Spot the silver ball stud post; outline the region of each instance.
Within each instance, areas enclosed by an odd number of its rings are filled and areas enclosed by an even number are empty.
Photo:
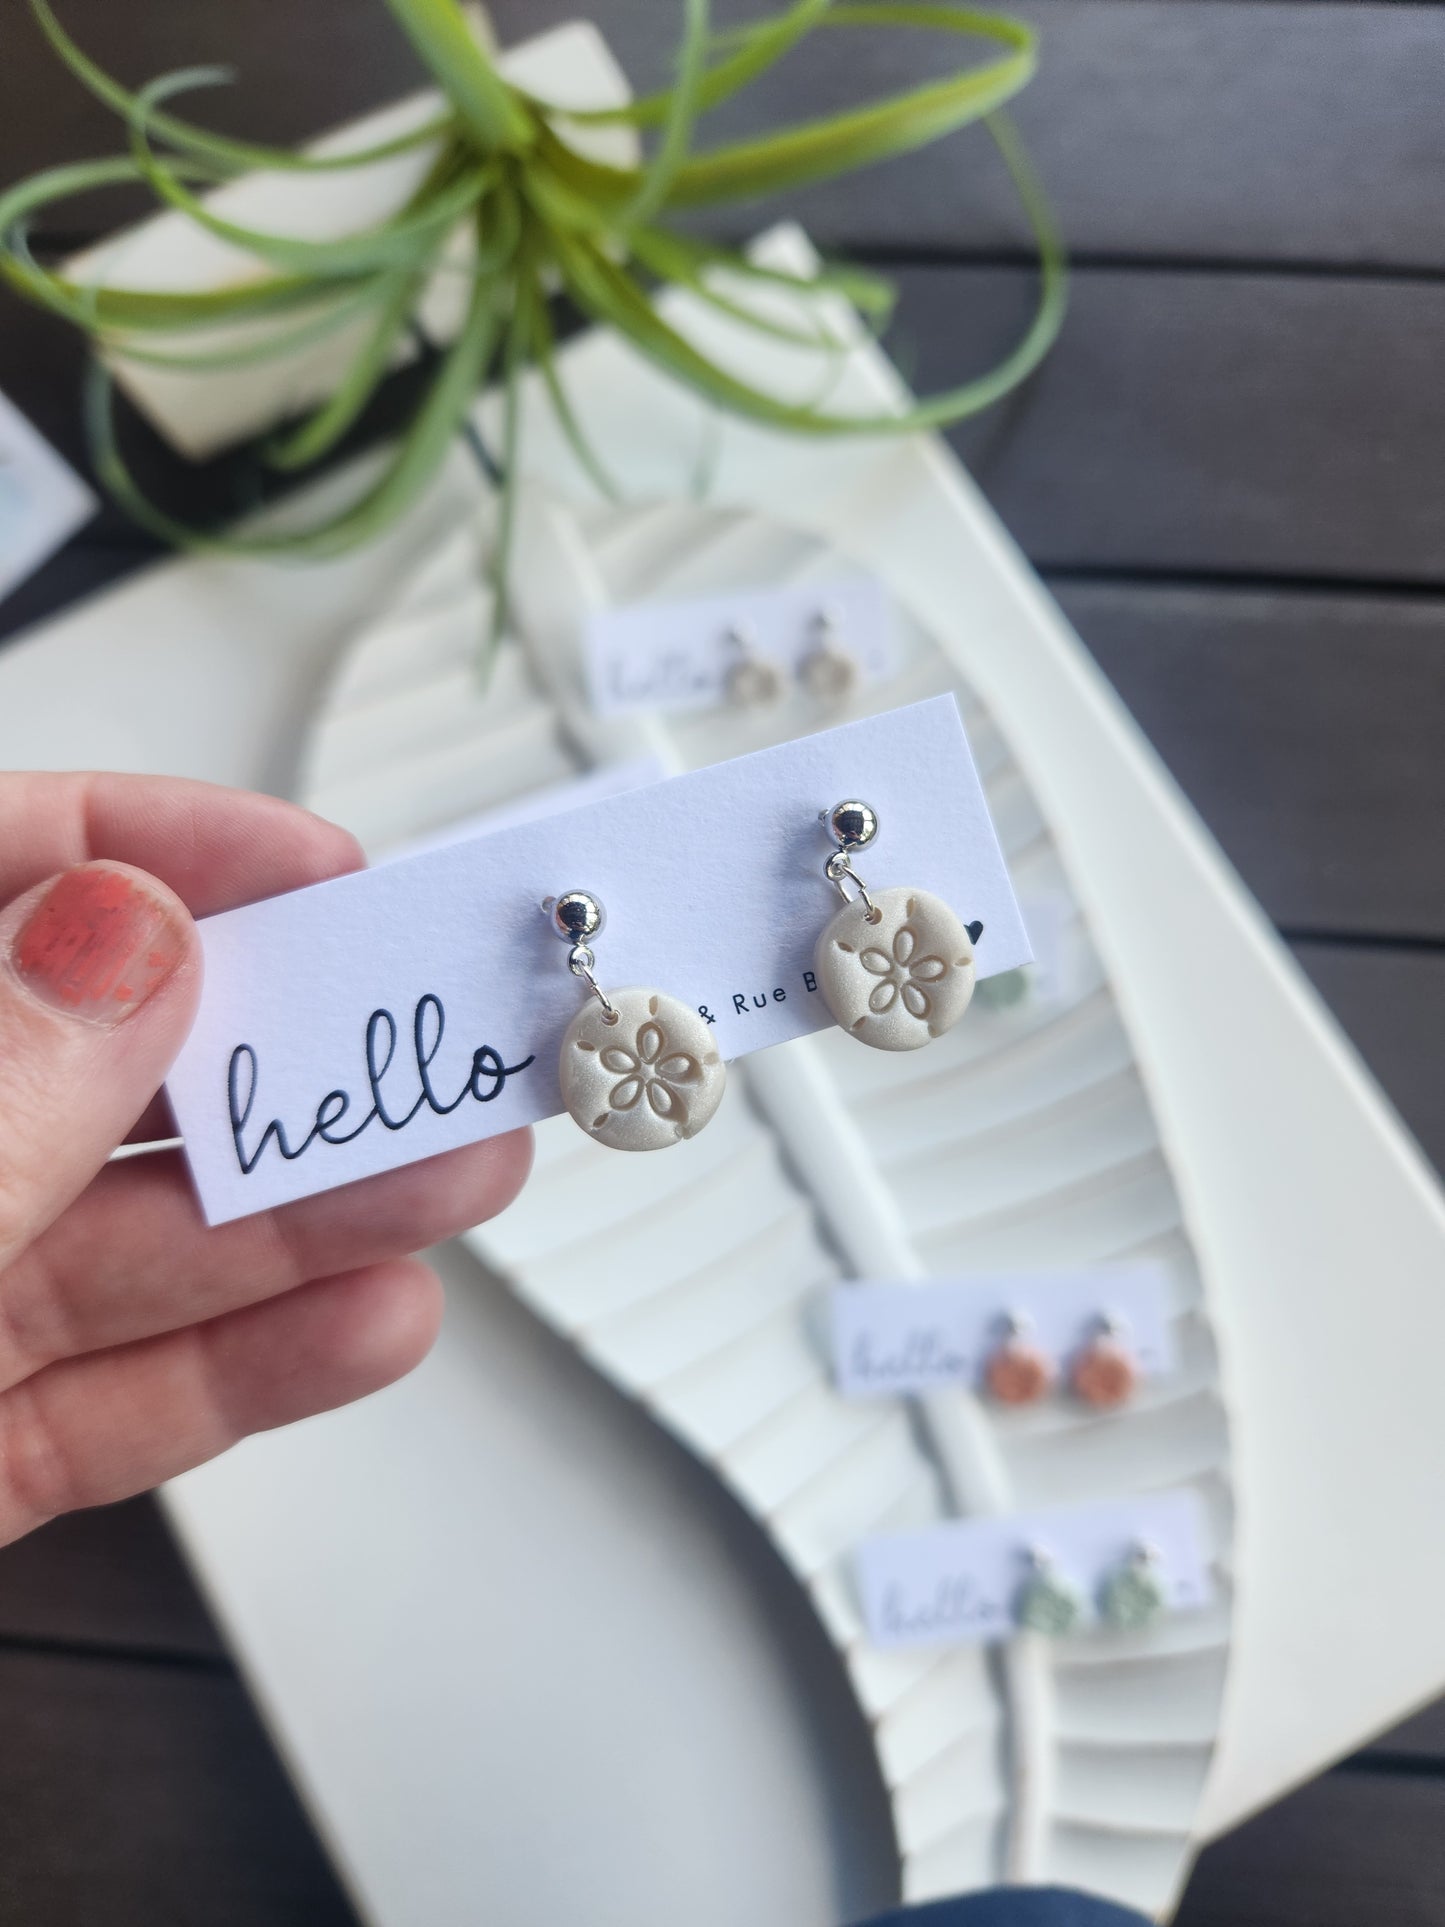
[[[875,811],[868,803],[855,799],[838,802],[821,817],[842,852],[851,852],[871,845],[878,832],[879,822]]]
[[[548,914],[557,937],[574,945],[587,944],[601,933],[606,924],[606,911],[601,901],[589,893],[581,890],[569,890],[554,898],[547,898],[542,907]]]

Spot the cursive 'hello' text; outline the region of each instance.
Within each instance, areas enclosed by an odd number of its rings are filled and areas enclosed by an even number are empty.
[[[375,1009],[366,1023],[364,1053],[371,1108],[354,1118],[352,1094],[344,1089],[332,1089],[320,1100],[305,1136],[293,1144],[280,1118],[271,1118],[248,1151],[245,1139],[261,1079],[256,1049],[243,1042],[232,1051],[228,1069],[228,1102],[232,1135],[242,1174],[250,1175],[270,1144],[285,1161],[299,1158],[316,1143],[348,1144],[377,1122],[388,1131],[404,1130],[424,1109],[436,1115],[448,1115],[469,1099],[486,1104],[499,1097],[508,1079],[526,1070],[534,1061],[533,1055],[509,1066],[495,1048],[486,1044],[472,1051],[469,1073],[460,1090],[451,1098],[438,1095],[431,1069],[442,1044],[446,1019],[441,999],[431,993],[419,998],[412,1019],[412,1055],[419,1092],[407,1110],[395,1108],[395,1077],[391,1093],[382,1092],[397,1053],[398,1025],[390,1010]]]

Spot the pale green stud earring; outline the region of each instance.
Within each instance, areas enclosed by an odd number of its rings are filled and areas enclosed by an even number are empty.
[[[1141,1540],[1132,1547],[1124,1562],[1105,1581],[1100,1598],[1101,1616],[1118,1630],[1138,1630],[1156,1621],[1165,1610],[1167,1599],[1159,1571],[1162,1561],[1158,1548]]]
[[[1074,1628],[1082,1612],[1082,1600],[1078,1592],[1062,1577],[1047,1550],[1040,1545],[1032,1545],[1027,1554],[1032,1572],[1019,1589],[1015,1607],[1016,1618],[1020,1627],[1049,1637],[1062,1637]]]

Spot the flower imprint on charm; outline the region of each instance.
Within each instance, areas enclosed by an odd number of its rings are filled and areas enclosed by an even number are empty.
[[[618,1080],[608,1092],[609,1110],[601,1113],[593,1122],[593,1130],[605,1129],[613,1111],[628,1112],[644,1101],[655,1115],[673,1123],[679,1138],[689,1135],[689,1105],[686,1087],[701,1083],[703,1072],[698,1060],[686,1051],[671,1049],[664,1027],[657,1017],[659,999],[654,996],[649,1001],[649,1018],[638,1029],[630,1049],[622,1044],[608,1044],[599,1051],[600,1066]],[[596,1045],[580,1039],[576,1047],[584,1052],[598,1049]]]
[[[868,997],[869,1012],[882,1016],[900,1000],[907,1012],[925,1025],[934,1013],[933,990],[947,974],[948,964],[935,954],[918,955],[920,938],[910,922],[906,921],[896,930],[889,949],[869,945],[856,954],[862,967],[879,980]],[[909,898],[905,916],[912,918],[915,908],[915,899]],[[854,946],[840,941],[838,949],[851,954]],[[860,1017],[853,1027],[857,1028],[867,1019]]]

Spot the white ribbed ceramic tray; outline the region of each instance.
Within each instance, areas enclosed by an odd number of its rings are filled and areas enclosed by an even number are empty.
[[[899,673],[866,694],[870,709],[955,690],[1017,889],[1068,903],[1054,992],[1003,1004],[982,993],[964,1024],[926,1053],[875,1054],[832,1032],[748,1058],[736,1073],[748,1102],[731,1101],[710,1130],[663,1158],[619,1159],[558,1118],[539,1129],[537,1170],[520,1203],[469,1240],[490,1268],[681,1439],[733,1490],[788,1562],[843,1656],[891,1797],[905,1895],[917,1900],[1005,1881],[1074,1883],[1157,1912],[1179,1885],[1219,1716],[1229,1637],[1228,1582],[1210,1612],[1132,1636],[1096,1630],[1053,1646],[1026,1637],[993,1654],[974,1649],[885,1655],[868,1647],[855,1606],[849,1558],[860,1537],[962,1514],[1071,1503],[1190,1483],[1205,1497],[1221,1576],[1230,1535],[1228,1439],[1203,1284],[1133,1048],[1048,828],[1002,737],[927,630],[899,610]],[[373,854],[606,761],[649,751],[691,768],[839,720],[799,693],[767,711],[600,723],[584,703],[578,641],[597,606],[819,580],[857,565],[831,544],[763,516],[676,501],[576,513],[534,491],[522,507],[514,602],[518,625],[484,694],[475,667],[488,614],[480,531],[468,525],[440,546],[347,656],[313,731],[303,773],[303,800],[358,831]],[[1003,1415],[959,1391],[858,1407],[834,1393],[821,1344],[820,1296],[833,1280],[1147,1259],[1162,1260],[1171,1278],[1178,1370],[1117,1415],[1097,1416],[1064,1401]],[[727,888],[746,891],[746,851],[716,850]]]

